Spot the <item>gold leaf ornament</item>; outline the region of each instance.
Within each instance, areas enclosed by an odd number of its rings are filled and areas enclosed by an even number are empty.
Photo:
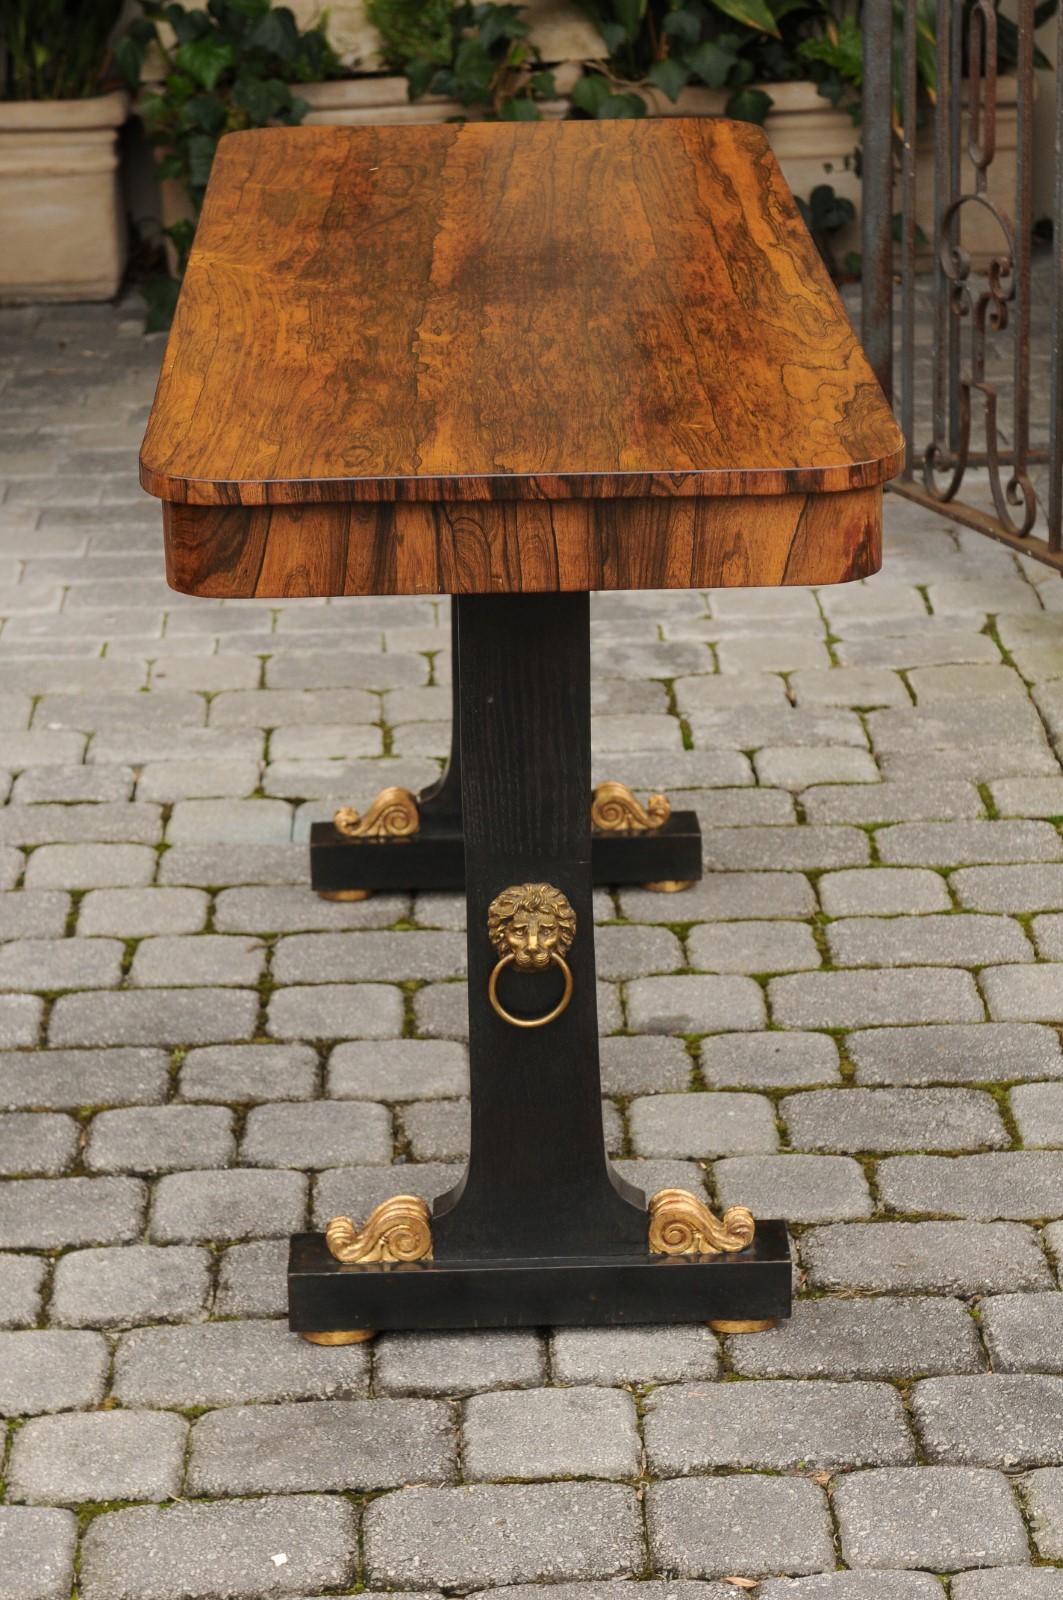
[[[619,781],[609,780],[598,785],[593,792],[591,814],[592,829],[605,832],[643,832],[657,829],[667,822],[671,814],[671,803],[663,793],[656,793],[649,796],[646,806],[642,806],[629,787]]]
[[[648,1201],[650,1252],[668,1255],[713,1254],[743,1250],[752,1242],[755,1232],[755,1220],[748,1208],[737,1206],[729,1208],[718,1218],[702,1200],[689,1191],[676,1188],[666,1188],[656,1192]]]
[[[342,1263],[408,1262],[432,1258],[432,1246],[429,1207],[422,1198],[410,1195],[396,1195],[377,1205],[361,1229],[348,1215],[331,1218],[325,1230],[326,1244],[331,1254]]]
[[[398,786],[389,786],[380,791],[363,816],[353,807],[341,807],[334,813],[333,822],[336,830],[347,837],[405,837],[418,833],[420,822],[416,796],[408,789]]]

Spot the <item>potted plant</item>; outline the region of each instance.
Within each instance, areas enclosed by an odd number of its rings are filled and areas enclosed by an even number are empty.
[[[117,179],[117,133],[129,110],[126,92],[107,87],[112,80],[109,41],[123,7],[123,0],[0,0],[0,301],[108,299],[116,293],[124,269],[126,237]]]
[[[210,0],[208,9],[141,0],[142,16],[131,24],[115,50],[120,65],[132,87],[145,83],[136,105],[155,150],[162,189],[162,223],[167,242],[170,274],[152,278],[145,287],[149,303],[149,328],[165,326],[170,318],[217,145],[224,133],[249,128],[302,122],[309,103],[293,92],[292,85],[320,81],[342,70],[320,24],[301,30],[288,7],[273,7],[270,0]]]

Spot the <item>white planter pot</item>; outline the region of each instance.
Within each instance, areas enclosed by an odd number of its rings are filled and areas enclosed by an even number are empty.
[[[117,293],[126,260],[126,231],[118,184],[117,133],[128,113],[128,97],[122,91],[103,96],[71,101],[0,101],[0,302],[105,300]]]

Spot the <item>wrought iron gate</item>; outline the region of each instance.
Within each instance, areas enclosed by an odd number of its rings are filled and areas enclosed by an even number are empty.
[[[1002,30],[1010,26],[991,0],[863,0],[864,70],[862,150],[863,214],[862,336],[881,382],[893,399],[908,442],[908,462],[896,490],[1063,571],[1063,19],[1059,26],[1054,81],[1054,148],[1037,151],[1038,161],[1054,163],[1052,244],[1034,249],[1034,177],[1035,25],[1043,13],[1032,0],[1017,0],[1008,37],[1017,89],[1016,150],[997,151]],[[990,191],[1004,164],[1015,186],[1005,205]],[[976,218],[993,239],[974,260],[969,237]],[[919,371],[927,345],[917,337],[920,308],[929,319],[929,374]],[[1048,379],[1034,398],[1031,361]],[[920,73],[937,80],[929,97]],[[917,222],[921,210],[933,224],[924,230]],[[1036,297],[1038,338],[1031,338]]]

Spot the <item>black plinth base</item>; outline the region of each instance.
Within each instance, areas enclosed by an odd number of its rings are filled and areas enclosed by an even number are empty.
[[[616,1325],[780,1318],[790,1315],[792,1269],[786,1226],[781,1220],[758,1222],[754,1243],[737,1254],[693,1257],[650,1255],[632,1257],[525,1259],[510,1261],[428,1261],[405,1264],[343,1265],[331,1257],[321,1233],[293,1235],[289,1260],[289,1324],[296,1333],[322,1333],[358,1329],[444,1329],[562,1325]]]
[[[358,888],[381,891],[458,890],[465,888],[465,847],[459,824],[429,823],[427,819],[421,833],[408,838],[353,839],[340,834],[330,821],[312,824],[310,839],[311,885],[316,892],[333,893]],[[702,840],[697,815],[692,811],[677,811],[661,828],[641,833],[594,833],[591,842],[593,882],[603,885],[633,885],[664,882],[693,882],[702,877]]]

